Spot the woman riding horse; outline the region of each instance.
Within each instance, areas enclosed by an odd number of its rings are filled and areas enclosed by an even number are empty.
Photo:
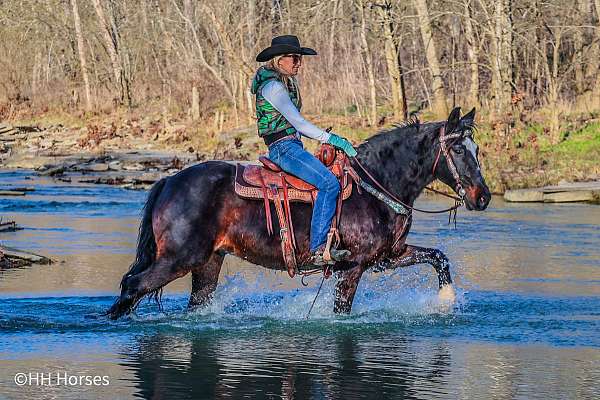
[[[480,170],[477,146],[473,139],[475,108],[461,118],[460,108],[455,108],[446,120],[421,124],[417,121],[377,133],[355,149],[347,140],[319,129],[303,119],[299,112],[301,103],[296,78],[303,55],[316,55],[314,50],[302,47],[294,35],[273,38],[271,46],[257,56],[257,61],[270,62],[258,70],[251,89],[256,95],[259,134],[269,146],[269,157],[282,168],[315,186],[319,190],[313,210],[309,204],[298,202],[290,205],[295,216],[296,257],[300,265],[331,263],[322,253],[340,189],[338,182],[319,160],[303,149],[300,134],[328,143],[343,150],[361,170],[353,179],[371,186],[376,185],[390,195],[386,200],[382,193],[354,190],[346,200],[339,222],[340,245],[348,250],[333,251],[333,272],[338,272],[333,309],[337,313],[349,313],[362,275],[367,270],[393,269],[423,263],[433,266],[438,275],[441,298],[453,299],[453,291],[449,259],[438,249],[421,247],[405,243],[412,223],[411,213],[400,213],[394,204],[403,204],[410,210],[423,189],[437,179],[456,192],[469,210],[485,210],[492,197]],[[189,308],[204,306],[210,302],[217,286],[224,257],[233,255],[257,265],[276,270],[285,270],[284,254],[279,248],[282,239],[270,233],[266,226],[256,222],[267,218],[269,212],[260,201],[243,198],[235,190],[239,165],[228,161],[210,160],[189,167],[156,183],[149,192],[142,216],[135,259],[121,281],[121,293],[107,313],[113,320],[133,311],[141,299],[148,295],[158,298],[163,287],[176,279],[192,273],[192,287]]]
[[[296,76],[302,64],[302,55],[317,55],[316,51],[310,48],[300,46],[298,38],[290,34],[273,38],[270,46],[257,54],[256,61],[268,63],[258,69],[252,83],[251,91],[256,97],[256,108],[258,133],[268,147],[270,159],[280,166],[282,170],[294,175],[315,186],[318,190],[312,213],[310,236],[310,256],[309,263],[318,266],[345,259],[351,255],[348,250],[330,249],[332,261],[324,258],[324,253],[328,232],[335,213],[337,198],[340,192],[340,186],[336,177],[314,156],[304,149],[301,139],[301,135],[327,143],[341,149],[350,156],[358,154],[349,141],[335,134],[322,130],[304,119],[300,113],[301,105],[301,98]]]
[[[141,299],[148,295],[158,296],[162,288],[170,282],[187,274],[192,273],[192,289],[189,304],[190,308],[205,306],[210,302],[217,286],[224,257],[232,255],[267,268],[285,271],[285,262],[279,245],[282,240],[276,235],[270,235],[266,226],[256,222],[266,219],[266,212],[262,202],[243,198],[235,192],[237,164],[226,161],[212,160],[194,165],[157,182],[149,192],[142,216],[135,259],[121,281],[121,293],[107,313],[113,319],[132,312]],[[460,118],[460,108],[454,108],[447,120],[421,124],[417,122],[393,128],[374,135],[357,147],[356,165],[361,165],[360,178],[372,183],[378,182],[405,205],[412,208],[415,201],[424,188],[437,179],[461,195],[468,210],[485,210],[492,196],[481,173],[477,146],[473,139],[475,109]],[[441,298],[452,300],[453,291],[449,259],[438,249],[421,247],[406,243],[413,219],[369,192],[354,190],[345,202],[340,221],[341,245],[353,252],[349,259],[336,262],[332,269],[338,273],[333,310],[338,313],[350,312],[359,281],[365,271],[399,268],[422,263],[429,263],[437,272]],[[296,218],[295,227],[298,248],[296,254],[299,264],[306,265],[310,255],[310,220],[313,213],[309,204],[297,202],[290,205]]]

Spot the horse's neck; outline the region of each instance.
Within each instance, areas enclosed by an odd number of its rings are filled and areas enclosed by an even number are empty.
[[[435,161],[435,129],[421,129],[416,132],[398,132],[403,128],[399,128],[373,138],[359,147],[357,157],[363,166],[388,190],[404,202],[412,205],[424,188],[434,180],[433,171],[433,165]]]

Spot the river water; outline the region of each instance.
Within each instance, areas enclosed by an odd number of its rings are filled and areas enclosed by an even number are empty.
[[[36,191],[21,198],[0,197],[0,216],[18,221],[26,230],[0,234],[1,243],[43,254],[57,260],[53,265],[0,270],[0,398],[47,399],[127,398],[182,399],[186,398],[343,399],[368,398],[531,398],[600,398],[600,207],[592,205],[509,204],[496,197],[484,213],[460,211],[457,230],[447,224],[446,216],[417,216],[408,242],[442,249],[452,260],[458,302],[450,309],[437,302],[437,278],[431,267],[424,265],[363,276],[351,316],[332,315],[334,279],[327,280],[308,322],[305,317],[320,280],[314,277],[306,289],[283,273],[258,268],[234,258],[226,258],[214,303],[206,309],[190,313],[185,311],[190,285],[189,276],[166,286],[161,313],[154,304],[144,301],[134,316],[114,322],[98,316],[113,303],[120,279],[133,259],[139,217],[146,193],[99,185],[78,186],[37,178],[28,180],[29,173],[5,171],[0,172],[1,187],[35,186]],[[439,207],[446,204],[442,199],[420,199],[420,206]],[[95,381],[78,381],[79,377],[100,377]]]

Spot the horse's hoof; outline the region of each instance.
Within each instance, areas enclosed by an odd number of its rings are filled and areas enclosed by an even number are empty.
[[[456,300],[456,296],[454,288],[452,284],[448,284],[441,287],[438,294],[441,303],[449,305],[454,304],[455,300]]]
[[[109,319],[114,321],[115,320],[119,319],[122,315],[122,313],[116,311],[112,311],[108,310],[104,315],[109,318]]]
[[[103,315],[108,318],[112,320],[116,320],[120,318],[126,313],[120,303],[118,301],[110,307]]]
[[[290,265],[287,269],[288,274],[290,278],[294,278],[294,277],[296,274],[296,268],[291,266]]]

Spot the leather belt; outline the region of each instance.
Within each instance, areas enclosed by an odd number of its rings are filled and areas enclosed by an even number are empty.
[[[268,146],[276,142],[285,138],[291,137],[295,137],[295,133],[289,133],[284,130],[279,132],[278,132],[263,137],[265,144]]]

